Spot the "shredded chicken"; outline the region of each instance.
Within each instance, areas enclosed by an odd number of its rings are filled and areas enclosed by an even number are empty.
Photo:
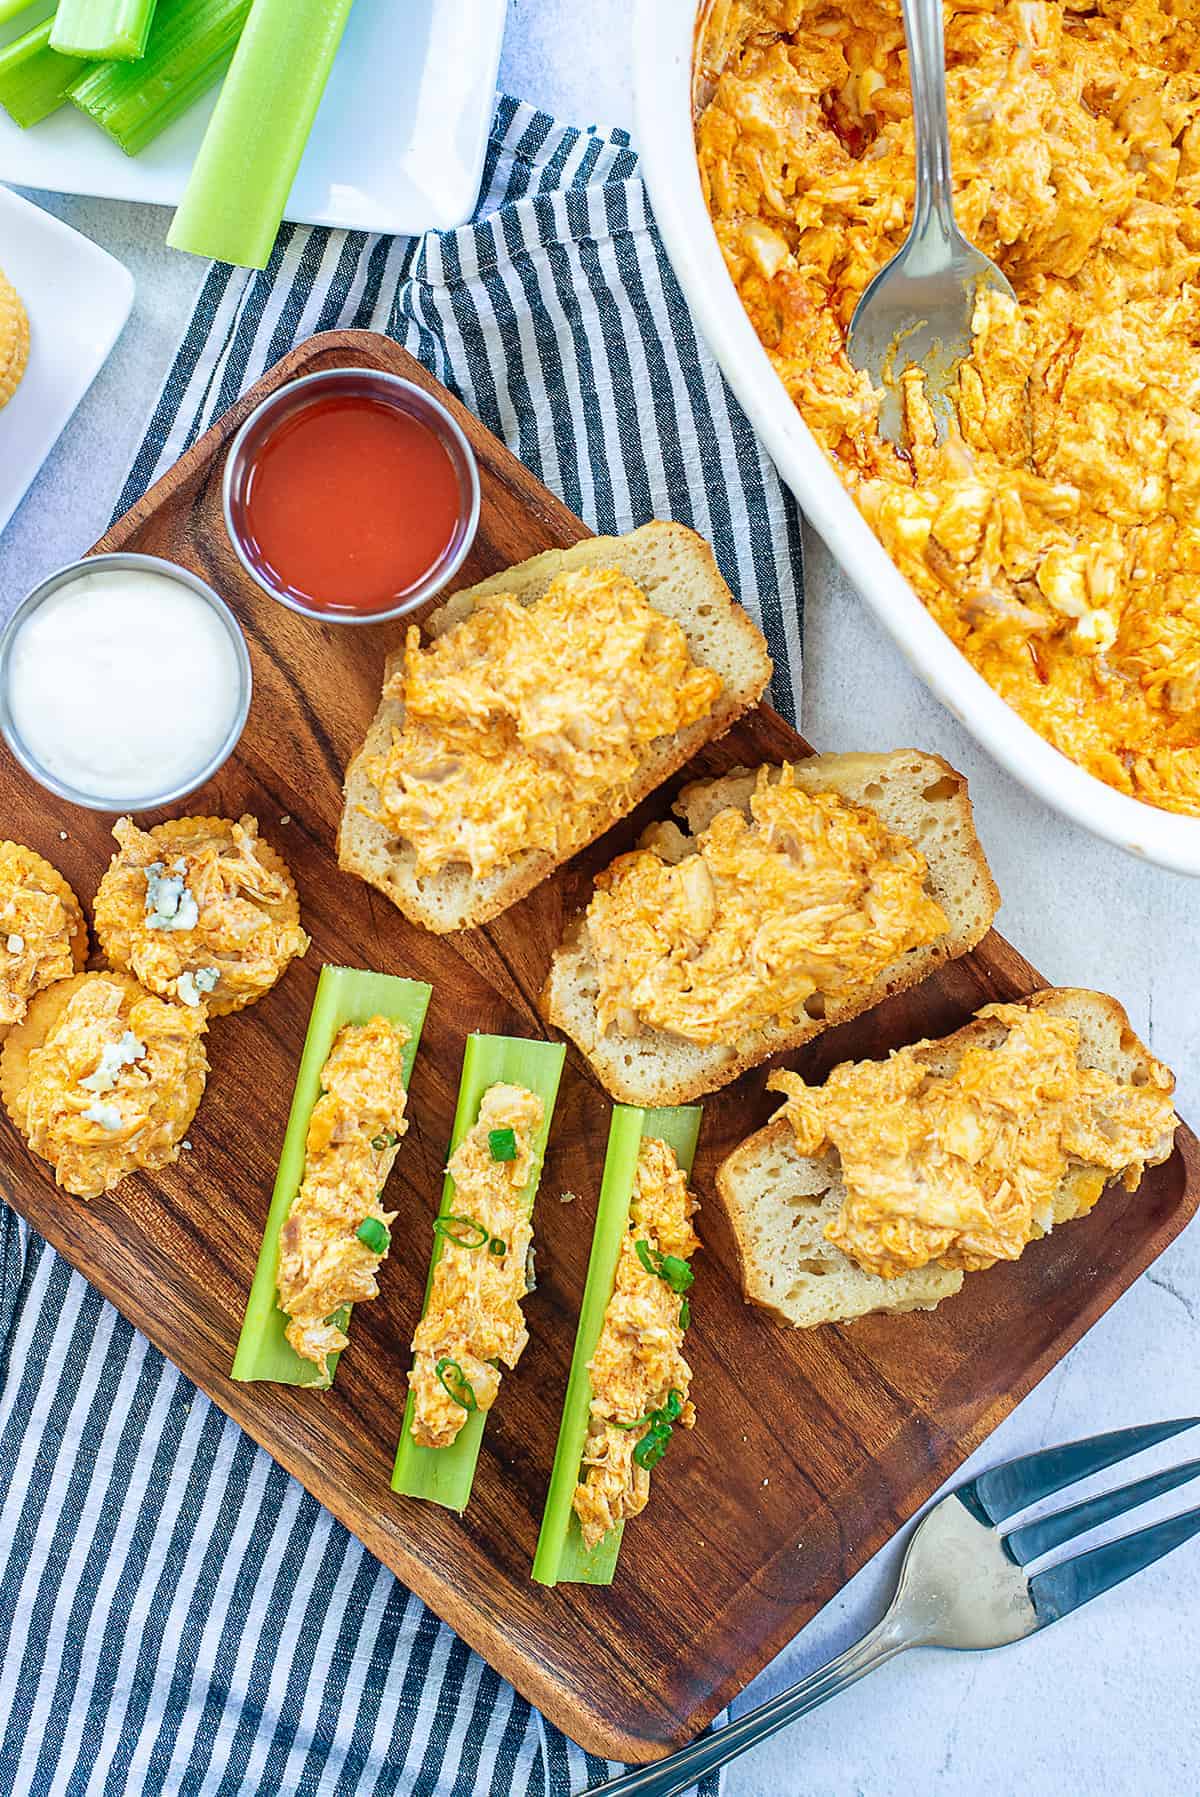
[[[614,1285],[595,1352],[588,1367],[593,1393],[580,1479],[572,1499],[586,1546],[592,1547],[616,1525],[642,1512],[649,1498],[650,1471],[635,1455],[648,1433],[650,1413],[674,1411],[670,1426],[694,1427],[695,1409],[689,1396],[692,1371],[682,1352],[686,1313],[682,1295],[667,1279],[649,1270],[637,1249],[640,1242],[653,1266],[657,1256],[673,1256],[686,1264],[699,1245],[690,1220],[697,1207],[671,1148],[659,1139],[646,1137],[639,1152],[628,1229],[621,1246]]]
[[[454,1183],[452,1210],[439,1227],[440,1244],[426,1310],[413,1338],[414,1363],[409,1376],[414,1399],[413,1438],[420,1446],[443,1447],[454,1441],[472,1410],[490,1410],[500,1388],[500,1364],[514,1368],[528,1340],[521,1304],[527,1290],[527,1265],[533,1237],[532,1210],[526,1191],[536,1167],[536,1138],[545,1114],[541,1097],[522,1087],[498,1083],[485,1092],[478,1117],[450,1159],[448,1171]],[[510,1132],[512,1143],[491,1137]]]
[[[786,387],[890,554],[942,626],[996,690],[1059,750],[1117,789],[1170,810],[1200,816],[1200,219],[1200,0],[1098,0],[1084,8],[1052,0],[950,0],[945,9],[948,99],[957,220],[1010,277],[1017,301],[981,291],[974,314],[974,345],[956,383],[956,428],[939,444],[919,374],[903,379],[904,443],[897,449],[878,434],[880,395],[846,357],[846,329],[865,285],[901,244],[911,222],[914,176],[911,108],[899,0],[717,0],[702,47],[698,147],[701,174],[721,248],[750,317]]]
[[[378,1295],[377,1269],[388,1248],[366,1244],[356,1233],[369,1218],[388,1230],[396,1214],[383,1209],[382,1193],[407,1126],[403,1058],[408,1032],[404,1025],[378,1015],[365,1024],[344,1026],[336,1037],[321,1074],[321,1093],[312,1111],[306,1138],[303,1179],[282,1229],[277,1280],[280,1308],[289,1318],[285,1335],[295,1350],[329,1376],[328,1359],[347,1345],[342,1308]]]
[[[422,649],[419,629],[410,627],[404,661],[385,690],[405,708],[387,754],[366,764],[380,796],[379,821],[414,846],[417,874],[434,874],[450,863],[467,864],[478,879],[534,848],[559,855],[582,809],[627,785],[652,741],[692,724],[711,711],[722,688],[719,674],[694,664],[681,624],[653,608],[630,578],[616,570],[580,570],[559,575],[537,602],[526,606],[509,594],[484,598],[466,618]]]
[[[829,792],[808,793],[796,785],[790,766],[773,782],[762,772],[751,800],[751,819],[735,807],[721,811],[692,844],[676,834],[682,854],[661,842],[620,856],[597,880],[586,923],[599,974],[598,1015],[602,1029],[614,1024],[625,1036],[656,1028],[702,1044],[732,1043],[756,1028],[794,1018],[814,994],[834,995],[849,985],[864,985],[901,953],[946,932],[947,916],[924,888],[928,869],[923,855],[911,842],[886,828],[874,813]]]
[[[999,1045],[970,1044],[951,1073],[930,1071],[921,1044],[900,1049],[883,1062],[842,1063],[815,1089],[791,1072],[774,1073],[767,1084],[787,1096],[783,1111],[805,1156],[836,1148],[847,1195],[826,1233],[831,1241],[865,1270],[890,1278],[935,1260],[946,1267],[975,1270],[1018,1257],[1028,1242],[1050,1230],[1063,1182],[1071,1179],[1074,1215],[1091,1207],[1108,1179],[1119,1176],[1131,1191],[1174,1131],[1173,1077],[1157,1062],[1146,1085],[1136,1085],[1080,1062],[1080,1029],[1072,1019],[1017,1005],[996,1004],[978,1013],[1007,1026]]]
[[[20,1021],[26,1015],[29,999],[46,987],[75,973],[82,964],[86,937],[81,911],[65,881],[47,861],[22,845],[3,840],[0,844],[0,1031]]]
[[[295,888],[279,856],[259,839],[256,819],[245,815],[239,822],[193,818],[143,832],[126,816],[113,827],[119,848],[103,880],[96,901],[96,930],[110,959],[133,972],[150,989],[190,1007],[203,1004],[215,1015],[252,1003],[273,987],[293,958],[305,955],[310,940],[300,925]]]
[[[28,1081],[18,1096],[16,1114],[32,1149],[53,1165],[59,1186],[87,1200],[103,1194],[136,1169],[156,1170],[174,1161],[203,1091],[208,1065],[202,1040],[207,1021],[202,1010],[190,1011],[141,990],[129,976],[98,973],[80,977],[41,1041],[28,1050]]]

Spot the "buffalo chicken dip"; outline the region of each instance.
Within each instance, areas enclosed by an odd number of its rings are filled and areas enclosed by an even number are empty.
[[[528,1188],[537,1170],[537,1140],[545,1115],[541,1097],[524,1087],[498,1082],[484,1093],[477,1119],[453,1153],[447,1169],[453,1183],[452,1205],[434,1224],[439,1238],[425,1313],[413,1338],[414,1361],[409,1377],[414,1402],[412,1436],[419,1445],[438,1449],[454,1441],[471,1413],[491,1409],[500,1387],[500,1364],[514,1369],[528,1339],[521,1304],[531,1283],[532,1209]]]
[[[203,1008],[189,1009],[148,992],[126,973],[81,974],[56,983],[34,997],[24,1020],[9,1033],[0,1062],[0,1084],[6,1108],[34,1152],[53,1166],[58,1184],[72,1194],[90,1200],[108,1191],[133,1170],[157,1170],[178,1159],[179,1149],[203,1093],[208,1067],[203,1040],[207,1020]]]
[[[1173,1077],[1163,1065],[1152,1061],[1144,1084],[1081,1063],[1079,1025],[1071,1018],[1015,1004],[995,1004],[977,1014],[1006,1027],[998,1044],[970,1043],[952,1068],[931,1067],[928,1043],[901,1048],[884,1061],[841,1064],[818,1089],[788,1071],[772,1074],[767,1085],[786,1095],[782,1111],[805,1157],[836,1149],[846,1192],[839,1213],[826,1230],[827,1238],[866,1271],[890,1278],[932,1262],[968,1272],[1018,1258],[1027,1244],[1050,1230],[1064,1198],[1072,1216],[1085,1214],[1114,1177],[1135,1190],[1146,1167],[1169,1154],[1176,1119],[1172,1107]]]
[[[37,992],[82,970],[87,950],[87,931],[81,907],[71,887],[50,863],[25,846],[9,841],[0,841],[0,1036],[25,1016],[29,1002]]]
[[[690,1220],[697,1207],[670,1146],[647,1136],[639,1151],[628,1228],[620,1249],[614,1285],[594,1355],[588,1365],[592,1389],[588,1430],[573,1504],[585,1543],[590,1549],[614,1527],[641,1512],[649,1499],[650,1471],[662,1456],[674,1426],[693,1428],[696,1414],[690,1397],[691,1369],[681,1350],[689,1318],[690,1259],[699,1245]]]
[[[403,1058],[408,1032],[404,1025],[378,1015],[365,1024],[346,1024],[337,1034],[321,1074],[321,1091],[308,1124],[302,1182],[281,1232],[277,1281],[279,1306],[288,1318],[286,1337],[295,1351],[318,1367],[324,1380],[332,1377],[328,1359],[346,1346],[344,1307],[378,1295],[377,1270],[388,1249],[394,1213],[383,1209],[382,1193],[407,1126]]]
[[[901,246],[912,219],[914,173],[911,104],[899,0],[714,0],[699,53],[697,142],[701,175],[720,246],[751,320],[786,388],[889,552],[943,628],[997,691],[1059,750],[1120,791],[1173,811],[1200,816],[1200,210],[1200,0],[950,0],[945,8],[948,99],[957,222],[1011,279],[1017,301],[981,290],[975,309],[973,349],[958,374],[954,426],[939,443],[919,372],[903,377],[904,442],[897,448],[879,436],[880,394],[845,354],[850,317],[868,281]]]
[[[694,663],[682,625],[655,609],[632,580],[618,570],[588,570],[560,573],[539,600],[526,606],[512,595],[494,594],[481,599],[470,614],[422,648],[418,628],[410,627],[404,659],[384,693],[403,704],[403,717],[386,754],[367,763],[379,799],[378,821],[413,847],[417,875],[433,875],[451,863],[467,864],[480,879],[531,849],[559,856],[577,827],[579,812],[628,786],[650,744],[709,715],[722,689],[721,676]]]
[[[119,820],[112,831],[120,845],[97,891],[94,925],[101,945],[113,963],[130,971],[147,987],[188,1007],[202,1005],[215,1017],[253,1004],[275,985],[293,958],[305,955],[310,940],[300,925],[296,889],[283,859],[259,837],[256,819],[245,815],[240,821],[206,818],[176,819],[143,832],[127,817]]]
[[[657,1029],[700,1044],[730,1043],[772,1022],[788,1022],[813,997],[867,984],[902,953],[946,933],[947,916],[926,890],[926,858],[910,840],[889,830],[872,811],[830,792],[805,792],[786,765],[775,782],[763,770],[750,801],[750,818],[737,806],[724,808],[698,836],[689,840],[673,825],[663,825],[598,876],[586,921],[599,976],[598,1015],[602,1029],[614,1024],[623,1036]]]

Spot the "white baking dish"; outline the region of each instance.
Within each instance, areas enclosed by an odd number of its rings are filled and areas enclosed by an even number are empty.
[[[1108,788],[1051,747],[987,685],[938,626],[875,537],[793,405],[756,336],[725,267],[704,204],[694,153],[690,95],[696,0],[635,0],[633,59],[638,142],[655,213],[668,253],[693,313],[742,406],[804,510],[913,667],[948,708],[1012,774],[1059,811],[1120,848],[1180,872],[1200,877],[1200,821],[1161,811]]]

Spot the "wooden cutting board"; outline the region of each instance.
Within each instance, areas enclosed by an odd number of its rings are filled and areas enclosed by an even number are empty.
[[[233,432],[262,393],[314,369],[362,362],[438,386],[398,345],[370,333],[338,333],[310,339],[263,379],[96,546],[161,554],[204,575],[234,605],[249,638],[256,690],[249,725],[234,761],[181,813],[254,814],[294,869],[314,947],[263,1003],[211,1025],[209,1086],[180,1165],[155,1178],[139,1176],[90,1206],[61,1194],[6,1121],[0,1134],[0,1180],[12,1204],[170,1358],[570,1737],[613,1759],[648,1760],[695,1734],[895,1531],[1170,1242],[1200,1200],[1200,1151],[1188,1129],[1135,1196],[1111,1192],[1089,1217],[980,1276],[933,1315],[865,1319],[848,1328],[789,1334],[743,1304],[712,1176],[719,1159],[770,1112],[760,1070],[707,1102],[696,1174],[702,1241],[688,1342],[700,1426],[675,1437],[644,1516],[629,1527],[613,1588],[542,1590],[528,1578],[565,1386],[604,1152],[610,1104],[572,1049],[568,1056],[537,1212],[539,1286],[526,1307],[532,1341],[491,1416],[471,1505],[465,1518],[391,1494],[390,1477],[466,1030],[544,1034],[534,1003],[565,917],[586,899],[592,871],[627,846],[685,776],[492,926],[455,939],[427,936],[334,863],[341,775],[375,708],[384,654],[399,628],[324,628],[271,603],[245,580],[225,538],[219,494],[223,455]],[[399,1215],[379,1300],[355,1309],[350,1347],[330,1394],[230,1382],[229,1368],[254,1267],[317,972],[325,960],[429,979],[435,988],[411,1090],[411,1127],[388,1192]],[[975,953],[792,1058],[812,1078],[836,1062],[956,1028],[982,1003],[1022,995],[1045,981],[995,933]],[[464,585],[586,529],[459,405],[448,400],[478,452],[484,494],[480,533],[461,580]],[[53,859],[89,904],[112,848],[105,819],[55,804],[5,756],[0,781],[5,831]],[[686,777],[811,751],[775,714],[763,708],[690,766]]]

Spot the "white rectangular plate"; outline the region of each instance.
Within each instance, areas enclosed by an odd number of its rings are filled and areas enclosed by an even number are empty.
[[[129,315],[134,295],[134,278],[123,265],[91,241],[36,206],[0,186],[0,267],[22,300],[30,320],[30,349],[26,372],[13,398],[0,411],[0,532],[5,527],[53,445],[109,355]]]
[[[492,113],[507,0],[356,0],[287,209],[287,218],[299,222],[400,234],[457,226],[474,208]],[[70,105],[37,127],[21,132],[0,109],[0,180],[55,191],[172,205],[179,201],[215,100],[216,88],[136,158],[130,158]],[[17,24],[0,29],[0,42],[18,35]],[[33,10],[17,23],[26,27],[39,13]]]

